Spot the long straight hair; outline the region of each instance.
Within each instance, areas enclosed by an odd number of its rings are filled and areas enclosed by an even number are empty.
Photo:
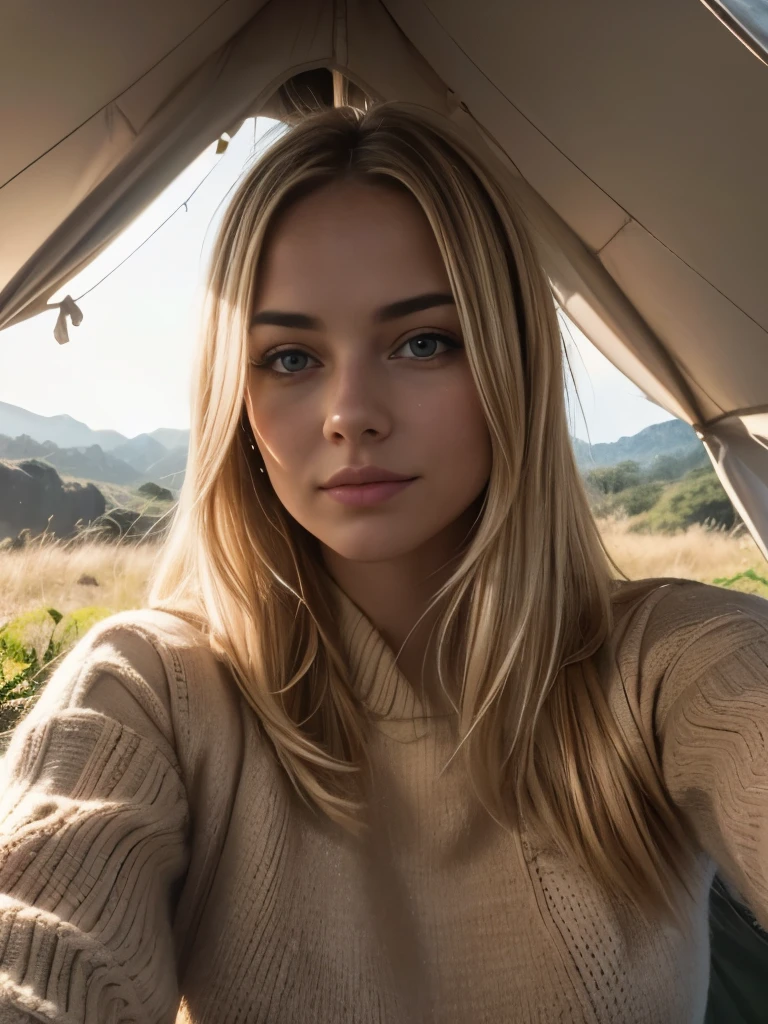
[[[425,212],[441,251],[459,311],[469,365],[484,412],[492,444],[492,468],[476,527],[435,600],[439,675],[454,680],[459,744],[474,791],[493,818],[510,830],[529,822],[590,873],[611,897],[627,899],[647,920],[681,920],[687,838],[651,764],[634,751],[613,714],[594,658],[612,631],[612,574],[574,459],[567,423],[561,342],[554,302],[521,214],[492,163],[478,157],[448,122],[407,103],[385,103],[363,110],[345,106],[303,116],[266,149],[240,183],[224,215],[211,257],[204,319],[196,361],[188,468],[177,513],[153,582],[149,604],[195,617],[215,653],[227,664],[285,770],[303,800],[352,832],[365,828],[361,773],[366,763],[366,721],[353,691],[315,540],[283,509],[266,475],[254,471],[244,406],[249,321],[267,233],[279,213],[314,189],[343,178],[408,190]]]

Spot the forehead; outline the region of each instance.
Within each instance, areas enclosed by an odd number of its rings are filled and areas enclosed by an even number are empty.
[[[334,305],[377,305],[422,291],[450,290],[446,270],[432,230],[416,199],[406,192],[358,182],[341,182],[328,185],[293,204],[274,225],[261,260],[256,283],[256,308],[291,302],[313,303],[314,307]]]

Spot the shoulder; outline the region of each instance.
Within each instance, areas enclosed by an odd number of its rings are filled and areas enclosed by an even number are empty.
[[[658,578],[617,584],[614,594],[615,622],[608,646],[626,688],[644,702],[653,700],[656,712],[661,717],[685,688],[715,666],[753,645],[768,648],[768,601],[760,597],[689,580],[673,578]]]
[[[200,709],[200,714],[215,690],[227,694],[232,685],[224,668],[213,655],[202,630],[186,618],[157,609],[140,609],[113,614],[95,625],[67,653],[52,673],[41,696],[23,724],[29,728],[54,716],[82,711],[97,712],[181,753],[179,748],[188,745],[196,723],[190,721],[190,704]],[[209,694],[190,693],[205,685]],[[230,692],[228,704],[234,699]]]
[[[674,578],[658,578],[616,584],[613,601],[615,613],[614,635],[626,642],[630,637],[641,646],[641,654],[648,656],[663,654],[665,647],[672,645],[670,652],[697,640],[705,642],[710,635],[719,642],[724,640],[723,630],[757,638],[768,634],[768,601],[760,597],[690,580]]]

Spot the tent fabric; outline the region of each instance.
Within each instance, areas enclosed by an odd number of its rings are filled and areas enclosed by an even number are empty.
[[[474,146],[496,161],[531,220],[554,292],[563,309],[607,357],[657,403],[696,427],[731,498],[768,558],[768,205],[764,200],[768,137],[762,129],[768,98],[768,68],[702,4],[686,0],[584,0],[579,4],[546,0],[289,0],[138,0],[124,7],[77,0],[50,8],[41,22],[34,7],[15,5],[0,38],[0,93],[14,98],[0,110],[0,328],[53,308],[49,299],[103,250],[206,146],[253,115],[281,116],[285,82],[320,68],[333,68],[374,99],[407,99],[452,120]],[[56,333],[65,341],[68,310],[61,306]]]

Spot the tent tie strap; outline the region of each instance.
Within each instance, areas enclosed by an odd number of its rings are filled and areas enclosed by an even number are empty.
[[[83,313],[71,295],[67,295],[61,302],[48,304],[47,308],[52,309],[58,308],[59,313],[54,330],[54,338],[61,345],[69,342],[69,337],[67,321],[67,316],[71,320],[72,325],[76,327],[80,325],[83,319]]]

